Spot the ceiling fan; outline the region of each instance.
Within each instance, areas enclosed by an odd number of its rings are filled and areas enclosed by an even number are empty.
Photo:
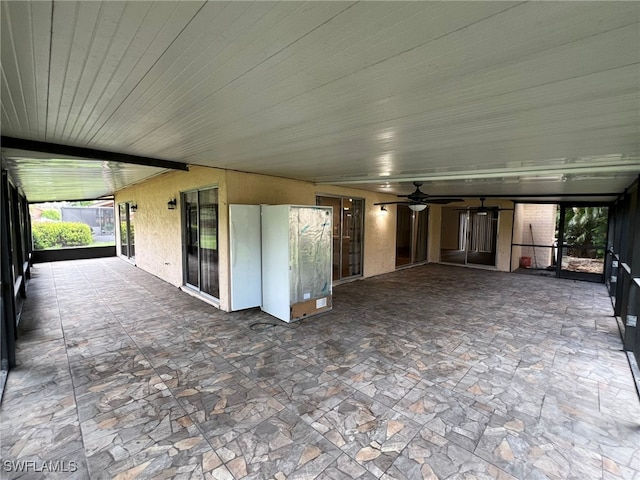
[[[373,204],[375,205],[386,205],[390,204],[407,205],[412,211],[422,211],[430,204],[446,204],[458,201],[463,201],[462,199],[452,198],[432,198],[427,194],[421,191],[419,187],[423,185],[423,182],[414,181],[413,184],[416,188],[415,191],[407,195],[396,195],[401,198],[406,198],[406,200],[402,200],[390,202],[383,202]]]
[[[469,211],[473,211],[476,215],[485,216],[487,215],[489,211],[513,211],[513,208],[504,208],[496,206],[484,206],[485,197],[479,197],[482,206],[478,207],[461,208],[456,210]]]

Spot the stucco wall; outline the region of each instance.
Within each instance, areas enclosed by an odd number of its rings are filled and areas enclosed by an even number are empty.
[[[397,207],[389,204],[385,213],[373,203],[397,200],[395,196],[351,188],[315,184],[290,179],[203,167],[191,167],[189,172],[173,172],[161,175],[117,192],[115,196],[116,203],[131,202],[138,206],[135,218],[136,252],[135,262],[138,267],[163,279],[176,286],[183,285],[182,252],[182,208],[180,198],[181,192],[213,186],[218,186],[219,218],[219,251],[220,309],[229,310],[229,273],[228,204],[315,204],[317,195],[330,195],[365,199],[365,212],[363,277],[368,277],[393,271],[395,267]],[[512,218],[511,212],[501,212],[499,224],[496,269],[509,271]],[[441,206],[430,206],[428,257],[429,261],[440,261]],[[177,199],[177,206],[174,211],[167,208],[167,202],[173,198]],[[491,204],[511,208],[511,202],[492,201]],[[479,201],[470,201],[455,206],[479,205]]]
[[[290,179],[232,171],[227,171],[228,200],[230,204],[292,204],[315,205],[317,195],[341,196],[357,198],[361,198],[365,200],[363,277],[367,277],[393,271],[395,267],[395,242],[396,208],[392,205],[388,206],[387,212],[382,212],[379,206],[372,205],[377,202],[392,201],[398,197],[351,188],[314,184]]]
[[[496,259],[496,269],[503,271],[510,271],[511,256],[512,231],[514,215],[514,210],[505,210],[499,212],[498,233]],[[492,201],[490,205],[497,205],[501,207],[510,209],[514,208],[513,202],[507,201]]]
[[[228,204],[286,204],[315,205],[316,195],[338,195],[365,199],[365,220],[363,276],[367,277],[395,270],[395,234],[396,210],[392,205],[385,213],[372,203],[394,200],[393,196],[349,188],[320,185],[295,180],[203,167],[191,167],[189,172],[174,172],[162,175],[115,193],[116,203],[131,202],[138,206],[135,218],[136,252],[135,263],[140,268],[178,286],[183,285],[182,260],[182,237],[180,192],[218,185],[219,221],[220,309],[229,310],[229,275]],[[172,198],[178,199],[177,207],[174,211],[167,208],[167,202]]]
[[[127,202],[135,203],[138,207],[135,216],[135,262],[138,267],[176,286],[182,285],[182,241],[180,192],[208,186],[219,186],[218,192],[220,221],[220,261],[226,260],[227,249],[227,232],[226,171],[201,167],[192,167],[189,172],[173,172],[161,175],[141,183],[117,192],[115,196],[116,204]],[[176,210],[168,210],[167,202],[174,197],[177,201]],[[227,271],[220,271],[221,283],[226,282]],[[221,291],[221,305],[223,300],[226,294]]]
[[[440,262],[441,237],[440,232],[442,220],[442,207],[439,205],[433,205],[429,207],[428,252],[428,262]]]

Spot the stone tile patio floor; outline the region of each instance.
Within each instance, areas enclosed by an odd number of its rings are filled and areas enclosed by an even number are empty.
[[[17,368],[10,372],[0,413],[2,478],[110,478],[323,479],[517,478],[640,479],[640,404],[604,285],[436,265],[422,266],[335,287],[333,311],[290,326],[255,309],[225,314],[117,258],[35,265],[21,324]],[[48,460],[75,472],[38,474]],[[29,472],[9,471],[13,460],[34,461]],[[254,322],[276,322],[278,327],[253,326]]]

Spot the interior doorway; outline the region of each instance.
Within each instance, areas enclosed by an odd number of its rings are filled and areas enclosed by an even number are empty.
[[[441,262],[465,265],[469,264],[491,266],[496,266],[497,229],[499,212],[495,210],[480,211],[447,207],[442,207],[441,247]]]

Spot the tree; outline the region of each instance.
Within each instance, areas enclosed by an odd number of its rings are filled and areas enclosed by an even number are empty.
[[[602,258],[604,255],[604,249],[588,248],[591,246],[604,246],[606,242],[608,219],[608,207],[573,207],[566,210],[565,217],[564,243],[570,245],[576,245],[569,250],[569,255],[581,257]]]

